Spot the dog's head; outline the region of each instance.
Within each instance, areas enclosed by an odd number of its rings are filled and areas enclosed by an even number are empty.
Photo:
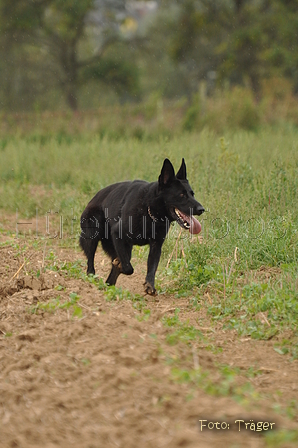
[[[182,163],[176,175],[172,164],[169,159],[165,159],[163,165],[158,181],[160,194],[161,193],[169,215],[174,220],[176,220],[181,227],[189,231],[193,234],[198,234],[201,230],[201,223],[192,215],[201,215],[204,211],[203,207],[194,197],[194,193],[187,179],[186,167],[184,159],[182,159]]]

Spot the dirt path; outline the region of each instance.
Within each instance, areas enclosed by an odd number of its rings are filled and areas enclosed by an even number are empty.
[[[298,400],[298,362],[274,352],[274,341],[255,341],[224,330],[209,319],[203,306],[199,312],[189,305],[189,299],[164,294],[155,299],[148,297],[141,307],[129,297],[110,300],[107,294],[97,289],[95,285],[70,275],[70,271],[43,269],[73,263],[83,257],[79,252],[47,245],[45,250],[30,248],[22,252],[22,246],[11,239],[9,244],[0,247],[0,448],[69,447],[143,447],[267,447],[264,436],[268,431],[253,431],[252,423],[267,422],[279,430],[297,429],[297,420],[288,418],[291,400]],[[131,278],[121,277],[119,285],[135,294],[143,294],[142,286],[145,266],[136,264],[136,272]],[[105,278],[108,267],[107,261],[98,253],[96,263],[99,275]],[[210,430],[203,425],[218,422],[223,428]],[[175,324],[175,311],[180,308],[179,322]],[[191,339],[189,327],[198,336]],[[296,446],[286,442],[281,446]],[[40,276],[35,276],[38,270],[42,272]],[[2,236],[2,243],[9,238]]]

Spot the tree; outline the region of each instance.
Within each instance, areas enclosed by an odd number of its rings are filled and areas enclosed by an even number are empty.
[[[223,19],[220,17],[223,12],[222,2],[211,0],[206,1],[186,0],[177,0],[174,2],[165,0],[159,14],[159,19],[155,26],[155,29],[151,39],[163,41],[165,50],[170,58],[176,65],[180,72],[180,78],[184,80],[185,89],[188,96],[197,91],[199,80],[206,79],[208,72],[216,71],[223,57],[222,54],[216,50],[226,39],[226,34],[221,22]]]
[[[267,56],[271,43],[266,30],[270,25],[272,18],[272,0],[266,0],[209,0],[176,0],[176,2],[166,1],[166,7],[168,11],[168,20],[163,27],[168,36],[167,40],[167,51],[171,58],[185,74],[187,80],[189,92],[197,91],[199,80],[206,79],[216,71],[218,82],[223,82],[227,80],[234,84],[249,83],[257,100],[260,96],[260,82],[263,76],[267,76],[271,68]]]
[[[267,26],[266,31],[271,43],[267,56],[273,68],[275,74],[280,77],[284,76],[292,81],[296,94],[298,91],[298,37],[297,33],[298,25],[298,0],[272,0],[271,22]]]
[[[108,72],[95,70],[110,46],[121,39],[119,31],[119,25],[125,16],[125,11],[126,0],[13,0],[0,0],[1,16],[1,33],[4,39],[12,45],[22,45],[26,42],[43,48],[53,62],[55,74],[58,84],[64,93],[67,103],[71,109],[76,110],[78,106],[77,95],[78,87],[88,80],[88,74],[97,73],[98,77],[105,78]],[[123,70],[119,62],[115,68],[122,72],[121,85],[131,89],[132,83],[131,78],[136,76],[136,71]],[[111,78],[106,80],[111,83]]]
[[[230,79],[231,82],[238,83],[243,83],[247,80],[257,100],[259,100],[261,95],[261,79],[270,74],[270,64],[267,59],[266,55],[270,45],[270,41],[266,32],[266,28],[270,22],[271,8],[271,2],[267,0],[259,1],[236,0],[232,2],[232,8],[230,14],[226,14],[227,20],[225,26],[227,35],[226,46],[223,50],[223,61],[219,67],[219,74],[222,79]]]

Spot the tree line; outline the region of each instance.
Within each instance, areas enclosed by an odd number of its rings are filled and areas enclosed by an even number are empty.
[[[215,86],[223,89],[238,84],[248,86],[252,91],[257,102],[262,96],[262,83],[272,77],[286,78],[291,83],[294,95],[298,90],[298,0],[157,0],[155,11],[140,21],[135,15],[132,5],[143,5],[147,2],[120,0],[13,0],[0,0],[0,109],[5,110],[28,110],[39,107],[53,109],[64,102],[71,110],[76,110],[83,93],[96,104],[100,104],[102,95],[109,91],[121,101],[137,101],[155,91],[166,97],[192,96],[197,91],[200,81],[205,80],[210,88],[210,93]]]

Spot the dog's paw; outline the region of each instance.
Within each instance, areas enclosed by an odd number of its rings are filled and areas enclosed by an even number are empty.
[[[156,290],[150,283],[146,282],[144,284],[145,289],[145,293],[150,295],[155,296],[157,295],[157,291]]]
[[[126,266],[122,266],[122,269],[121,270],[123,274],[128,275],[132,275],[134,271],[134,270],[131,264],[130,264]]]
[[[120,270],[121,270],[121,263],[119,259],[120,258],[115,258],[112,262],[112,264]]]

